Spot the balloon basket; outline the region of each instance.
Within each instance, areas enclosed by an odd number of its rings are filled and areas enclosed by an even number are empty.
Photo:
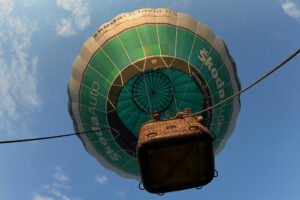
[[[199,123],[193,116],[185,118],[148,122],[141,127],[137,148],[137,156],[143,185],[146,190],[152,193],[162,193],[186,189],[200,187],[206,185],[213,179],[215,171],[214,162],[213,138],[204,126]]]

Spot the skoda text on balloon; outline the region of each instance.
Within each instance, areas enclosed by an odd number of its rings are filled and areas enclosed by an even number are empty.
[[[99,141],[104,147],[111,160],[117,161],[120,157],[118,154],[116,154],[114,150],[109,146],[107,141],[105,137],[103,137],[103,133],[98,129],[100,129],[100,125],[96,114],[96,109],[98,102],[97,98],[96,98],[99,94],[99,92],[100,86],[98,82],[94,81],[92,84],[92,87],[90,93],[90,99],[94,101],[89,101],[91,106],[88,108],[89,112],[93,115],[91,118],[92,125],[91,129],[94,130],[95,130],[95,132],[99,138]]]
[[[106,138],[103,137],[103,133],[99,130],[100,125],[99,124],[98,118],[96,117],[91,117],[92,125],[91,129],[94,130],[95,130],[95,132],[99,138],[100,143],[104,146],[107,154],[109,155],[110,159],[115,161],[119,160],[120,156],[109,146],[107,141]]]
[[[89,101],[90,105],[91,105],[88,109],[89,112],[94,116],[96,116],[96,112],[95,114],[97,104],[98,104],[97,96],[99,95],[99,91],[100,87],[98,82],[95,81],[92,83],[92,87],[89,93],[90,93],[90,100],[93,99],[93,103],[92,101]]]
[[[209,52],[204,48],[202,49],[201,49],[198,56],[197,57],[200,61],[205,62],[204,65],[209,68],[207,69],[212,72],[211,73],[212,76],[216,81],[217,88],[219,89],[219,95],[220,99],[225,97],[225,93],[223,88],[222,87],[224,86],[224,82],[218,77],[218,72],[216,68],[214,66],[213,68],[212,57],[207,55],[209,55]]]

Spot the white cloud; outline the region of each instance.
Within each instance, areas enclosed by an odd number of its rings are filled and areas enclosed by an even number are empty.
[[[107,182],[108,178],[105,176],[97,175],[96,177],[96,181],[101,185],[105,184]]]
[[[16,16],[12,16],[11,14],[14,8],[11,1],[0,0],[0,97],[1,101],[0,108],[0,131],[7,133],[1,136],[10,137],[20,136],[20,130],[26,134],[27,124],[29,121],[28,117],[35,109],[39,109],[42,102],[38,94],[38,85],[36,69],[38,62],[38,56],[30,56],[29,50],[31,46],[31,41],[34,34],[38,29],[35,21],[24,17]]]
[[[52,186],[56,188],[60,188],[66,190],[70,190],[73,188],[70,186],[58,183],[53,183]]]
[[[281,6],[282,7],[284,12],[289,16],[298,20],[300,20],[300,11],[293,2],[289,1],[282,3]]]
[[[75,31],[72,26],[72,19],[68,18],[64,18],[59,20],[61,21],[58,23],[56,23],[56,31],[58,35],[65,36],[70,36],[75,35]]]
[[[90,20],[91,18],[89,14],[89,6],[88,2],[84,2],[83,0],[57,0],[56,3],[57,7],[62,8],[67,11],[71,13],[72,19],[67,20],[69,21],[64,21],[66,26],[68,25],[69,30],[73,30],[74,32],[70,32],[74,34],[63,35],[64,36],[69,36],[75,34],[75,32],[73,28],[72,26],[72,22],[73,20],[75,24],[78,29],[82,30],[87,27],[90,23]],[[63,34],[59,34],[59,32],[56,32],[60,35],[62,35]]]
[[[51,184],[41,186],[45,193],[46,192],[47,192],[47,196],[51,196],[49,197],[43,197],[38,194],[39,193],[34,193],[34,197],[33,200],[52,200],[56,199],[63,200],[80,200],[77,198],[70,198],[72,197],[68,196],[68,193],[70,193],[72,188],[71,186],[66,184],[66,182],[70,179],[65,175],[63,173],[61,167],[57,166],[53,175],[54,178],[54,182]]]
[[[70,190],[71,188],[71,186],[65,185],[60,183],[56,183],[56,182],[49,186],[49,185],[45,188],[48,188],[49,193],[50,192],[57,197],[58,197],[63,200],[72,200],[68,196],[62,193],[59,189],[59,188],[65,190]],[[55,170],[54,177],[54,179],[60,182],[65,182],[69,180],[69,176],[68,178],[63,172],[61,168],[62,167],[57,166]]]
[[[58,165],[56,168],[56,171],[54,175],[54,178],[59,181],[62,182],[68,181],[70,179],[65,175],[64,175],[60,167]]]
[[[165,7],[175,10],[177,12],[185,12],[190,8],[193,6],[193,1],[191,0],[172,1],[172,2],[171,4],[169,0],[161,0],[161,4],[164,5],[161,7]],[[141,2],[143,0],[137,0]]]
[[[61,184],[58,185],[58,184],[54,182],[53,184],[49,185],[43,185],[43,187],[42,188],[48,192],[50,194],[63,200],[70,200],[72,199],[65,194],[64,193],[71,190],[72,187],[67,185]]]
[[[70,198],[64,194],[54,188],[52,188],[52,193],[57,197],[61,198],[63,200],[71,200],[71,198]]]
[[[128,193],[124,191],[120,191],[119,190],[118,195],[121,199],[127,200],[128,199],[127,195]]]
[[[0,24],[2,20],[8,15],[12,12],[14,6],[12,1],[10,0],[0,0]]]
[[[31,200],[55,200],[53,198],[41,196],[37,193],[34,193],[33,195],[33,199]]]
[[[39,3],[40,2],[42,1],[40,0],[26,0],[22,1],[24,2],[24,7],[32,7]]]

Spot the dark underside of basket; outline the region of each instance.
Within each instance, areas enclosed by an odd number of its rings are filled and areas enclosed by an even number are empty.
[[[139,143],[137,149],[138,160],[143,184],[146,190],[152,193],[162,193],[192,188],[206,185],[213,179],[215,171],[213,145],[213,141],[210,135],[198,129],[188,130],[174,130],[174,135],[169,132],[165,135],[163,129],[158,129],[156,130],[163,130],[159,133],[155,132],[156,135],[149,137],[140,133],[140,137],[145,137],[139,139]]]

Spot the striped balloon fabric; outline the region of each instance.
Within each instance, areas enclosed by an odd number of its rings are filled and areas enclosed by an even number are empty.
[[[77,132],[92,131],[96,132],[79,136],[88,152],[96,158],[103,166],[112,170],[122,176],[140,180],[140,176],[136,156],[136,148],[140,127],[151,118],[152,111],[160,111],[162,119],[166,118],[165,113],[168,112],[172,116],[186,108],[190,108],[192,113],[197,112],[216,104],[240,90],[240,84],[236,72],[235,64],[223,41],[214,34],[210,28],[188,15],[164,8],[156,9],[149,9],[143,8],[130,13],[124,13],[117,16],[111,21],[100,26],[89,40],[85,42],[73,64],[72,74],[68,85],[69,99],[69,111],[74,123]],[[220,151],[233,131],[236,119],[240,109],[240,99],[236,98],[202,114],[204,120],[202,124],[216,134],[217,138],[214,142],[215,154]]]

